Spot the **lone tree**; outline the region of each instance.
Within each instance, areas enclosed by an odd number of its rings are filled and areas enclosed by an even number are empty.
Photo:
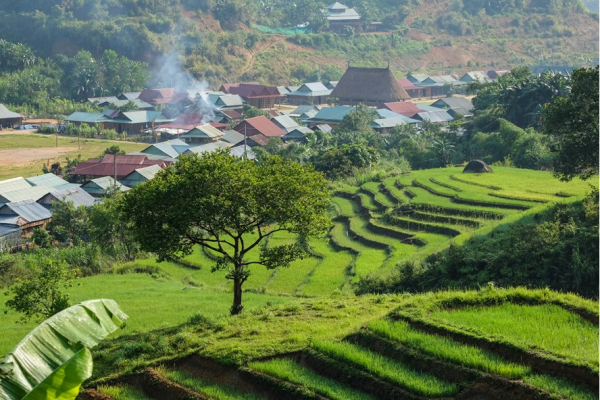
[[[234,297],[231,315],[242,312],[242,285],[250,275],[250,267],[255,264],[265,265],[269,270],[278,267],[289,267],[291,262],[306,255],[304,251],[298,244],[265,247],[263,240],[277,232],[284,231],[295,233],[303,237],[325,233],[331,223],[327,215],[329,198],[325,180],[322,175],[310,168],[273,156],[258,164],[246,159],[237,159],[224,150],[199,157],[195,155],[181,157],[175,165],[162,171],[152,180],[133,189],[124,196],[122,205],[123,213],[134,226],[134,234],[142,249],[156,253],[159,260],[182,257],[191,253],[194,245],[199,245],[211,250],[220,257],[211,271],[227,270],[226,278],[234,281]],[[259,255],[251,251],[258,247],[260,251]]]
[[[577,176],[583,179],[587,179],[598,173],[599,145],[599,68],[583,68],[575,70],[572,75],[572,88],[569,96],[559,98],[553,103],[546,104],[544,108],[544,132],[553,135],[557,138],[557,157],[555,161],[555,170],[560,179],[567,181]]]

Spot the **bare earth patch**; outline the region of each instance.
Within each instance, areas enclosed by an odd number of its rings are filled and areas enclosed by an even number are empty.
[[[44,160],[50,160],[51,163],[54,158],[63,154],[72,152],[77,150],[77,147],[53,147],[49,148],[28,148],[5,150],[0,150],[0,168],[20,166],[26,166],[35,161]]]

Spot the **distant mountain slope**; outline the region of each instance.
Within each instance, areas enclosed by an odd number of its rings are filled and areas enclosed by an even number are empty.
[[[346,65],[383,66],[388,64],[400,75],[419,70],[434,73],[461,73],[467,70],[491,67],[503,69],[522,64],[569,64],[581,65],[593,62],[598,56],[598,15],[589,12],[580,0],[558,0],[551,2],[540,0],[497,0],[493,2],[478,0],[391,0],[349,1],[365,18],[363,22],[380,21],[385,32],[359,34],[349,30],[343,34],[317,33],[305,35],[270,35],[249,27],[256,23],[274,28],[292,26],[305,21],[314,21],[313,28],[319,23],[321,4],[311,0],[298,0],[295,4],[282,0],[225,0],[221,1],[161,0],[148,1],[84,0],[73,1],[49,0],[42,3],[31,0],[4,2],[1,13],[0,38],[28,44],[41,56],[50,57],[60,53],[71,55],[84,48],[99,57],[106,48],[131,58],[146,61],[157,70],[165,68],[163,54],[172,54],[168,62],[176,60],[194,77],[215,84],[225,81],[252,80],[280,84],[309,80],[339,78]],[[588,7],[599,6],[595,0],[585,0]]]

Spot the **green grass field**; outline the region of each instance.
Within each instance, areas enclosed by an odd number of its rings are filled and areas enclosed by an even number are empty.
[[[56,139],[54,135],[47,135],[24,133],[9,134],[0,135],[0,151],[5,150],[13,150],[27,155],[27,149],[47,149],[47,153],[35,160],[31,160],[23,165],[14,165],[9,158],[4,159],[0,169],[0,180],[21,176],[26,177],[38,175],[42,173],[42,164],[46,163],[49,159],[51,163],[59,161],[61,165],[65,165],[67,157],[73,159],[80,155],[84,159],[96,157],[102,153],[106,148],[111,146],[116,145],[126,152],[134,152],[142,150],[149,146],[147,144],[97,139],[80,139],[79,144],[76,137],[64,136],[58,136],[58,147],[62,149],[67,148],[65,152],[58,155],[51,150],[57,147]]]

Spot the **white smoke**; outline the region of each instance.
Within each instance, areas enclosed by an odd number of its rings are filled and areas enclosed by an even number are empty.
[[[196,102],[194,112],[202,115],[202,124],[206,124],[215,120],[215,115],[218,110],[213,103],[208,100],[209,85],[207,81],[197,81],[191,74],[184,69],[181,63],[181,58],[177,50],[162,56],[157,62],[152,74],[155,87],[159,88],[163,88],[167,87],[175,89],[175,93],[188,92],[190,97],[195,98]]]

